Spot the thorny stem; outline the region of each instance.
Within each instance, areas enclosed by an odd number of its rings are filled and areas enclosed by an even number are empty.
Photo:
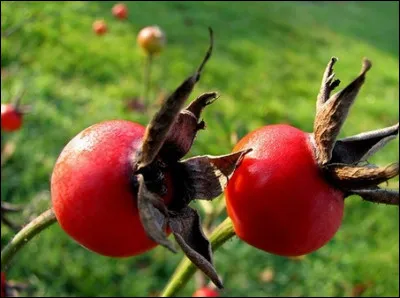
[[[3,271],[16,253],[24,246],[34,237],[42,231],[57,221],[54,213],[51,208],[40,215],[32,221],[19,231],[7,245],[2,249],[1,254],[1,270]]]
[[[195,265],[185,256],[178,266],[164,289],[159,297],[172,297],[176,295],[176,293],[184,287],[196,271]],[[212,246],[213,251],[217,250],[220,246],[235,235],[235,234],[231,219],[228,216],[214,231],[210,237],[210,242]]]

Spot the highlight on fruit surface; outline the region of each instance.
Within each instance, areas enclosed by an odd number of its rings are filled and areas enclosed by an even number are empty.
[[[228,215],[232,220],[236,234],[245,242],[264,251],[283,256],[298,256],[310,253],[325,245],[335,234],[342,223],[344,199],[352,195],[358,195],[367,201],[391,205],[399,205],[399,191],[394,189],[383,189],[381,184],[398,175],[399,171],[398,162],[385,166],[376,166],[368,162],[369,157],[398,135],[399,124],[341,139],[337,139],[341,128],[371,66],[371,62],[367,59],[363,60],[360,74],[342,90],[331,96],[332,91],[339,85],[340,81],[334,78],[333,66],[338,59],[332,58],[329,62],[324,73],[320,90],[317,99],[316,113],[313,133],[308,133],[289,125],[268,125],[251,132],[238,142],[232,152],[253,148],[252,152],[245,156],[240,166],[231,179],[225,192]]]
[[[216,286],[221,288],[222,284],[213,265],[210,243],[202,231],[200,217],[197,211],[188,205],[194,199],[212,200],[222,193],[229,179],[248,150],[217,156],[204,155],[181,160],[189,152],[198,131],[205,128],[204,121],[200,119],[201,113],[205,107],[213,103],[217,96],[215,92],[206,93],[193,100],[185,109],[183,106],[200,78],[203,68],[211,55],[213,44],[213,34],[210,28],[210,46],[199,68],[180,85],[165,101],[146,127],[129,121],[115,120],[98,123],[84,130],[72,139],[63,149],[54,167],[51,179],[51,193],[53,208],[58,221],[63,230],[81,245],[93,251],[106,256],[123,257],[134,256],[161,245],[174,252],[176,251],[175,245],[167,238],[172,233],[176,241],[188,258],[213,281]]]
[[[158,26],[154,25],[152,26],[148,26],[141,29],[137,37],[137,42],[140,47],[149,55],[153,55],[158,54],[162,51],[166,44],[166,36],[163,30]]]

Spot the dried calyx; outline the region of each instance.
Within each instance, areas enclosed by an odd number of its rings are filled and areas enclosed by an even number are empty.
[[[183,82],[165,101],[148,125],[143,140],[141,148],[132,159],[134,189],[137,193],[137,203],[142,224],[147,234],[152,240],[174,252],[176,251],[174,245],[167,237],[166,229],[170,230],[174,236],[176,241],[190,260],[210,278],[217,287],[222,288],[222,284],[213,265],[211,247],[202,230],[200,219],[198,212],[190,207],[189,203],[195,199],[211,200],[222,193],[229,179],[248,150],[221,156],[201,156],[180,160],[187,154],[191,147],[198,131],[205,128],[205,123],[200,119],[201,111],[218,97],[215,92],[206,93],[200,96],[183,109],[184,104],[199,79],[203,68],[211,55],[213,44],[213,34],[210,28],[210,46],[205,57],[197,71]],[[167,206],[162,198],[168,191],[165,181],[165,173],[169,173],[172,180],[172,199]]]
[[[332,57],[324,73],[321,88],[317,100],[316,114],[313,134],[315,146],[315,154],[317,162],[327,180],[333,185],[344,192],[346,197],[355,194],[361,196],[364,200],[394,205],[399,205],[399,190],[381,189],[378,184],[385,182],[399,174],[399,162],[383,167],[379,167],[368,163],[367,159],[399,134],[399,124],[337,140],[340,130],[359,91],[365,80],[366,74],[372,65],[368,59],[363,60],[361,72],[349,85],[339,92],[330,96],[331,92],[339,85],[340,81],[334,79],[333,67],[337,59]]]

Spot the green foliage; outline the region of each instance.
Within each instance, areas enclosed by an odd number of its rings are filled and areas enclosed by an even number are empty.
[[[14,216],[16,221],[27,221],[50,206],[49,182],[52,169],[58,155],[67,142],[81,130],[97,122],[109,119],[128,119],[145,125],[157,106],[155,102],[159,94],[170,92],[197,68],[208,46],[207,26],[211,26],[215,33],[214,53],[192,97],[207,91],[218,91],[221,97],[203,113],[208,128],[198,135],[190,155],[205,154],[227,154],[237,138],[262,125],[286,122],[308,131],[312,130],[316,99],[323,71],[331,56],[339,57],[335,72],[345,86],[359,71],[362,57],[366,56],[372,60],[373,66],[343,128],[341,136],[348,136],[361,132],[391,125],[398,122],[399,95],[398,88],[399,77],[398,2],[315,2],[177,2],[127,2],[130,17],[125,21],[115,20],[111,14],[111,8],[115,2],[13,2],[1,2],[1,24],[2,32],[20,24],[31,17],[36,17],[1,42],[1,67],[10,74],[2,80],[1,103],[10,101],[24,83],[28,88],[23,102],[34,106],[32,113],[26,116],[23,130],[12,134],[2,134],[2,139],[13,140],[17,146],[15,154],[2,170],[1,199],[8,202],[29,204],[24,214]],[[399,207],[377,205],[363,202],[357,196],[347,199],[342,228],[328,245],[298,261],[266,254],[234,238],[215,253],[215,264],[225,283],[224,296],[350,296],[356,285],[366,285],[363,296],[399,296]],[[29,282],[31,286],[22,296],[141,296],[154,295],[163,288],[183,254],[175,255],[159,247],[137,258],[119,259],[104,258],[88,251],[68,238],[58,225],[54,225],[29,243],[12,262],[7,274],[9,279]],[[166,33],[168,42],[164,52],[154,60],[151,97],[147,100],[153,104],[148,113],[125,110],[126,100],[142,95],[142,79],[145,55],[136,45],[136,35],[143,26],[158,24]],[[389,144],[370,161],[383,165],[398,160],[398,139]],[[92,30],[93,20],[103,18],[108,23],[109,31],[105,36],[96,36]],[[260,273],[267,268],[274,270],[274,279],[268,283],[260,281]],[[3,246],[14,234],[6,227],[2,227],[1,240]],[[195,287],[192,280],[181,294],[190,296]],[[398,188],[398,178],[388,186]]]

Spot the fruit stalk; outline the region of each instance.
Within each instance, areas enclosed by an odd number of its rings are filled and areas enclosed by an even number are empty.
[[[178,291],[182,289],[187,283],[196,271],[195,265],[186,257],[184,257],[176,269],[174,273],[165,287],[160,296],[161,297],[172,297],[176,295]],[[213,251],[217,250],[218,248],[228,240],[232,238],[235,234],[232,223],[230,218],[228,216],[214,231],[210,237],[210,241]]]
[[[54,213],[51,208],[43,213],[33,220],[17,233],[11,241],[2,249],[1,254],[1,270],[4,271],[11,260],[17,253],[20,249],[26,245],[29,241],[42,231],[57,221]]]
[[[150,89],[151,77],[151,69],[153,61],[153,54],[149,53],[146,58],[146,61],[144,71],[144,85],[143,96],[143,100],[146,101],[150,102],[150,100],[148,98]]]

